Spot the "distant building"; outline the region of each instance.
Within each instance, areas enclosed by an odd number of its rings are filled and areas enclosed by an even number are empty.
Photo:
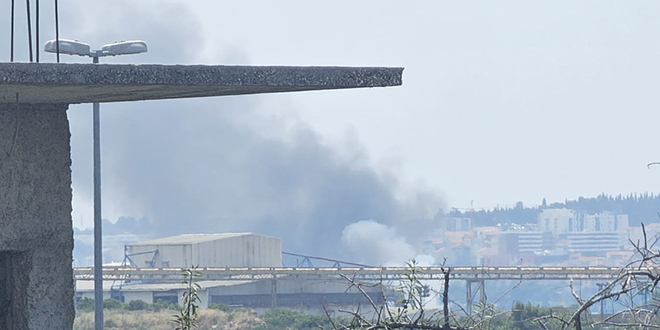
[[[624,214],[616,214],[608,212],[604,212],[592,215],[584,215],[579,217],[578,221],[581,231],[590,232],[615,232],[625,230],[629,225],[628,215]]]
[[[223,233],[221,234],[195,234],[174,236],[134,243],[125,246],[127,265],[133,267],[177,268],[202,267],[238,267],[245,268],[282,267],[281,239],[249,233]],[[377,303],[383,303],[385,288],[380,284],[376,283],[362,287],[370,298],[346,281],[340,279],[334,280],[321,280],[312,275],[294,277],[242,280],[199,280],[200,307],[206,307],[210,304],[217,303],[257,308],[284,307],[312,309],[319,309],[323,306],[352,306],[368,304],[370,299]],[[165,301],[173,303],[181,303],[181,296],[186,288],[184,284],[161,282],[153,281],[120,281],[104,283],[105,296],[128,302],[135,300],[140,300],[150,303]],[[93,298],[93,281],[79,280],[76,284],[76,299]]]
[[[468,218],[451,217],[451,218],[446,219],[445,228],[446,231],[471,231],[472,229],[472,219]]]
[[[624,230],[628,227],[628,215],[624,214],[617,214],[609,212],[604,212],[592,215],[578,212],[568,209],[563,208],[561,209],[544,209],[539,213],[537,221],[539,230],[545,232],[550,232],[554,234],[581,232],[614,232]]]
[[[512,255],[528,253],[540,253],[546,250],[552,250],[554,238],[550,233],[517,231],[500,232],[498,253],[504,255]]]
[[[569,233],[565,235],[568,241],[567,251],[572,252],[579,252],[583,254],[587,254],[590,253],[604,256],[609,251],[622,251],[626,241],[626,236],[625,232],[581,232],[579,233]]]
[[[222,234],[187,234],[150,240],[126,245],[125,249],[127,262],[132,266],[142,268],[147,267],[166,268],[170,267],[185,268],[194,266],[207,267],[282,267],[282,258],[281,239],[249,233],[224,233]]]
[[[575,211],[564,208],[559,209],[543,209],[538,216],[538,227],[541,232],[550,232],[555,234],[579,231],[576,220],[577,216]]]

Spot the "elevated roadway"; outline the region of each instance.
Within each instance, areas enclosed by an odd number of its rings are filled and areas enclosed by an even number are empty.
[[[320,268],[308,267],[244,268],[229,268],[198,268],[201,274],[200,280],[245,280],[274,279],[291,277],[316,279],[321,278],[336,278],[342,275],[361,280],[380,281],[403,280],[411,271],[406,267],[324,267]],[[622,267],[451,267],[449,273],[450,280],[478,281],[495,280],[604,280],[612,279],[620,275],[622,271]],[[103,267],[103,280],[110,280],[178,282],[182,279],[181,268],[140,268],[118,267]],[[417,275],[420,280],[443,280],[445,275],[441,267],[420,267]],[[74,280],[93,280],[93,268],[89,267],[74,268]],[[659,268],[652,271],[660,272]]]

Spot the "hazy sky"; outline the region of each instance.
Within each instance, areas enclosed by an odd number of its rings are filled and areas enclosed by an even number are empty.
[[[165,146],[159,157],[149,158],[149,153],[162,137],[149,131],[167,123],[186,123],[193,132],[212,115],[250,130],[249,137],[294,144],[301,130],[312,135],[316,147],[347,163],[372,172],[377,187],[387,186],[388,197],[402,201],[397,209],[423,204],[427,215],[441,207],[492,207],[497,205],[538,204],[545,196],[550,202],[604,193],[658,192],[660,168],[646,169],[646,163],[660,160],[660,146],[657,131],[660,77],[660,2],[654,1],[346,1],[216,1],[150,0],[140,1],[61,1],[62,37],[82,39],[96,47],[115,40],[144,39],[149,45],[149,53],[107,60],[103,62],[148,63],[279,65],[388,66],[405,67],[403,87],[190,100],[103,104],[104,185],[110,190],[104,197],[106,218],[143,213],[128,189],[117,183],[122,173],[117,164],[132,157],[143,166],[156,166],[173,156]],[[91,105],[75,105],[70,108],[74,180],[74,221],[84,220],[89,226],[91,178]],[[116,142],[126,140],[131,127],[142,132],[123,142],[136,150]],[[52,38],[50,26],[42,26],[42,40]],[[180,113],[164,110],[162,118],[153,107],[178,108]],[[8,46],[7,33],[2,33],[0,44]],[[89,59],[68,57],[67,61],[83,62]],[[17,45],[25,48],[24,36]],[[54,61],[52,54],[42,60]]]

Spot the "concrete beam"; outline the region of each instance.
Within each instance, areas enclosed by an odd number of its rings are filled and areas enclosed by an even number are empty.
[[[326,67],[231,66],[136,65],[90,64],[23,63],[0,63],[0,103],[56,103],[65,104],[146,100],[234,95],[354,88],[381,87],[402,85],[402,68]]]

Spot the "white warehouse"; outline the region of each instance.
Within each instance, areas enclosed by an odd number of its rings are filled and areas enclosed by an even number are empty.
[[[125,245],[126,263],[135,268],[153,267],[158,268],[223,267],[282,267],[281,239],[250,233],[224,233],[220,234],[189,234],[162,238]],[[370,304],[369,300],[379,303],[383,302],[386,288],[377,283],[366,286],[360,291],[344,279],[329,279],[310,276],[287,277],[259,280],[238,280],[198,281],[200,302],[202,308],[215,303],[256,308],[290,307],[294,308],[319,309],[323,306],[356,306],[360,304]],[[139,300],[149,303],[160,301],[181,304],[182,293],[186,290],[186,285],[179,283],[153,281],[104,281],[104,296],[127,302]],[[93,298],[93,282],[88,280],[78,280],[76,284],[76,299]]]
[[[149,267],[168,268],[166,267],[186,268],[194,266],[205,267],[282,267],[282,259],[281,239],[249,233],[223,233],[221,234],[186,234],[140,242],[125,246],[126,260],[131,266],[140,268]]]

